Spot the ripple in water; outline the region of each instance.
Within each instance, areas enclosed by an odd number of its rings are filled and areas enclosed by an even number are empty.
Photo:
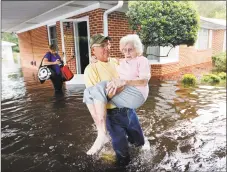
[[[146,144],[142,149],[138,149],[131,147],[132,161],[125,169],[115,166],[112,161],[105,161],[97,157],[86,156],[86,152],[93,143],[96,137],[95,127],[86,107],[82,102],[82,95],[84,87],[80,87],[72,85],[65,88],[65,94],[62,96],[54,96],[51,83],[47,81],[43,84],[38,83],[36,76],[36,71],[32,71],[24,69],[7,69],[2,77],[2,103],[1,107],[2,113],[1,117],[2,121],[2,171],[9,171],[109,171],[141,171],[139,172],[164,170],[169,171],[226,171],[226,89],[221,87],[205,86],[201,86],[192,89],[180,87],[177,82],[173,81],[154,83],[150,84],[150,91],[148,99],[143,106],[137,110],[140,121],[146,137]],[[113,152],[109,143],[102,152]]]

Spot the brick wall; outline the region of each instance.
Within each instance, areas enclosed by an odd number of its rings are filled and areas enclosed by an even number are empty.
[[[161,64],[152,64],[151,67],[151,72],[152,76],[158,77],[164,75],[168,74],[169,73],[174,73],[179,71],[179,66],[178,62],[173,62],[175,63]]]
[[[222,50],[223,42],[219,40],[224,38],[224,31],[213,31],[213,53],[211,49],[205,50],[197,50],[192,47],[180,46],[179,55],[180,56],[179,63],[159,64],[155,65],[151,65],[152,76],[158,76],[165,75],[178,72],[180,68],[203,63],[211,62],[211,58],[212,54]],[[37,68],[43,56],[48,50],[48,40],[47,27],[43,26],[36,29],[18,34],[20,50],[20,53],[22,61],[22,65],[28,67],[33,68]],[[129,25],[126,17],[124,13],[118,12],[112,12],[108,17],[108,29],[109,35],[112,39],[111,44],[111,57],[121,57],[123,56],[119,50],[119,42],[121,37],[133,32],[129,29]],[[89,16],[90,36],[97,33],[103,33],[103,17],[104,9],[97,9],[95,10],[71,17],[71,19],[82,18],[80,17]],[[74,43],[73,27],[71,22],[70,28],[66,30],[66,28],[64,25],[64,38],[66,54],[66,62],[71,58],[71,50],[73,54],[75,54]],[[56,22],[57,40],[58,38],[59,55],[62,56],[62,45],[61,40],[60,21]],[[69,60],[68,64],[71,70],[76,74],[76,60],[74,59],[70,61]],[[33,66],[29,63],[33,60],[32,49],[33,47],[34,59],[38,65]]]
[[[120,51],[119,50],[119,44],[120,38],[126,35],[127,34],[133,33],[132,30],[129,29],[129,25],[125,14],[124,13],[115,11],[115,12],[112,13],[108,15],[108,35],[112,38],[111,43],[111,57],[122,57],[122,55]],[[73,19],[80,18],[85,16],[89,16],[90,36],[91,36],[97,33],[103,33],[103,15],[105,11],[105,9],[98,9],[85,13],[72,17]]]
[[[47,30],[46,26],[42,26],[37,29],[34,29],[26,32],[20,33],[18,35],[19,45],[20,51],[21,63],[22,67],[24,67],[36,69],[39,65],[43,56],[48,50],[48,39]],[[31,61],[35,61],[37,66],[31,65]]]
[[[172,74],[174,75],[180,72],[181,69],[184,68],[197,65],[200,64],[202,65],[207,63],[211,63],[212,49],[202,50],[196,50],[193,46],[189,47],[185,46],[186,45],[181,45],[179,48],[179,62],[174,63],[162,64],[153,64],[151,65],[151,69],[152,77],[158,78],[162,78],[162,76]]]
[[[223,50],[224,34],[225,30],[213,30],[212,44],[212,48],[213,52],[212,50],[212,55],[216,55],[222,52]]]
[[[179,58],[180,56],[179,63],[179,68],[181,68],[198,64],[202,63],[211,62],[212,50],[213,49],[201,50],[196,50],[193,46],[189,47],[185,46],[186,45],[181,45],[179,48]]]
[[[128,21],[124,13],[118,12],[112,12],[108,17],[108,31],[109,35],[112,39],[111,44],[111,56],[114,57],[123,57],[123,54],[120,52],[119,47],[120,38],[128,34],[132,34],[133,32],[129,27]]]
[[[29,31],[18,34],[19,41],[21,52],[22,62],[23,66],[33,68],[37,68],[37,66],[33,66],[29,63],[33,60],[32,57],[32,50],[31,45],[33,45],[34,51],[35,61],[39,64],[43,56],[48,50],[48,35],[46,25]],[[123,57],[119,50],[119,42],[121,37],[132,32],[129,28],[129,23],[128,25],[127,19],[124,13],[120,12],[112,12],[108,17],[108,27],[109,35],[112,39],[111,44],[112,45],[111,50],[111,57]],[[82,18],[80,17],[89,16],[90,36],[97,33],[103,33],[103,15],[106,9],[97,9],[92,11],[71,17],[71,19]],[[73,54],[75,54],[74,41],[74,36],[72,22],[70,24],[70,28],[66,30],[66,26],[64,24],[64,40],[65,44],[66,62],[71,58],[71,50]],[[56,28],[57,36],[59,51],[59,55],[63,58],[62,49],[61,35],[60,24],[59,20],[56,24]],[[74,59],[67,62],[71,70],[76,74],[76,60]]]

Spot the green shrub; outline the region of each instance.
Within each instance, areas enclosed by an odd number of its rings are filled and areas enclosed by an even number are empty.
[[[132,30],[138,34],[141,39],[144,46],[144,51],[146,55],[146,48],[149,46],[172,46],[174,47],[178,45],[184,44],[188,46],[192,46],[196,42],[199,25],[199,15],[194,4],[188,1],[176,1],[171,0],[167,1],[128,1],[128,10],[126,14],[129,20],[129,24]]]
[[[214,66],[214,71],[221,72],[226,72],[226,52],[222,52],[224,53],[221,53],[215,56],[212,56],[212,62]]]
[[[190,85],[194,86],[196,83],[196,77],[192,74],[184,74],[182,81],[183,84],[186,85]]]
[[[218,73],[218,77],[219,76],[221,80],[226,80],[226,73],[224,72],[220,72],[222,73]]]
[[[216,84],[220,83],[221,80],[220,77],[214,74],[206,74],[202,76],[201,81],[203,83]]]

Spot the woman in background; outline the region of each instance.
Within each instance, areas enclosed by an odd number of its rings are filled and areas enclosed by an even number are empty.
[[[54,87],[55,91],[55,93],[62,93],[62,88],[63,82],[60,67],[61,64],[63,64],[63,62],[57,52],[57,46],[53,44],[49,46],[49,50],[45,55],[43,61],[43,65],[49,66],[54,72],[55,74],[50,78]]]

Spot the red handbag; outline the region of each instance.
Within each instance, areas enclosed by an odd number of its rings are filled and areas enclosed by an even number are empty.
[[[60,68],[61,70],[61,71],[63,79],[63,81],[70,81],[74,76],[74,75],[67,65],[65,65]]]

